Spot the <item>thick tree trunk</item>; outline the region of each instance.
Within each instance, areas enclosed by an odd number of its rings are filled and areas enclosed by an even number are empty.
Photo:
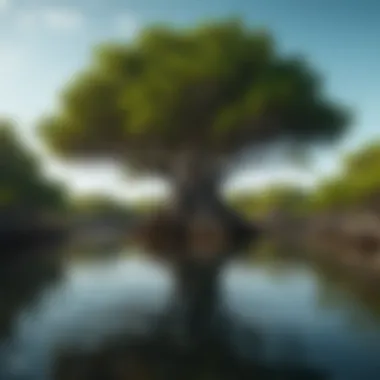
[[[172,204],[166,209],[162,210],[142,227],[139,235],[150,252],[173,265],[177,281],[177,288],[180,300],[184,308],[185,335],[191,338],[191,344],[195,350],[201,349],[205,342],[212,342],[214,332],[212,327],[217,309],[220,270],[231,255],[243,251],[251,241],[257,237],[259,230],[238,216],[224,203],[220,193],[223,167],[221,162],[216,162],[214,158],[203,154],[189,154],[178,158],[173,164],[171,175],[173,190]]]
[[[201,215],[208,217],[221,226],[227,239],[223,252],[219,252],[220,255],[227,255],[245,248],[250,241],[256,238],[259,232],[259,228],[251,223],[245,220],[226,204],[221,194],[221,190],[224,170],[222,162],[207,154],[202,154],[190,155],[190,154],[176,161],[173,172],[173,203],[171,206],[171,212],[179,219],[184,220],[187,224]]]
[[[188,156],[178,161],[174,178],[174,198],[171,210],[178,219],[182,220],[188,232],[190,224],[200,215],[208,217],[221,226],[220,233],[225,235],[220,237],[224,243],[211,254],[204,252],[194,252],[194,246],[189,242],[185,243],[176,267],[179,293],[182,300],[185,304],[185,320],[187,332],[193,343],[199,348],[212,338],[212,327],[217,307],[219,285],[218,280],[221,267],[230,256],[244,244],[254,237],[255,232],[252,226],[237,215],[225,205],[220,194],[221,176],[221,169],[215,161],[204,155],[200,156]]]
[[[190,217],[194,212],[205,208],[210,209],[211,213],[215,213],[215,204],[219,197],[218,193],[220,184],[221,174],[221,169],[214,160],[207,155],[203,154],[188,154],[179,157],[173,164],[172,175],[174,194],[173,193],[174,208],[182,217]]]

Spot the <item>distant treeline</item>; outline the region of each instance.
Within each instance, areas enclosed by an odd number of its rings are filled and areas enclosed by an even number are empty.
[[[380,142],[376,142],[359,149],[343,158],[342,169],[338,175],[321,181],[318,185],[310,189],[294,185],[277,185],[263,190],[230,196],[230,204],[249,217],[260,216],[277,211],[307,214],[315,212],[335,212],[361,210],[367,210],[376,213],[380,213]]]

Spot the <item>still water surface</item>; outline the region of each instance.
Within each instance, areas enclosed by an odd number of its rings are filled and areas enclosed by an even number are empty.
[[[230,322],[226,332],[239,353],[248,357],[259,354],[262,359],[279,366],[292,362],[300,362],[319,369],[326,369],[333,375],[333,379],[351,380],[380,379],[380,326],[367,310],[361,307],[353,295],[334,289],[332,283],[327,287],[312,265],[291,262],[283,263],[265,261],[255,264],[231,263],[222,275],[221,307]],[[56,282],[45,285],[33,302],[25,300],[25,305],[14,316],[11,330],[1,349],[1,379],[49,379],[49,370],[58,347],[71,347],[84,350],[90,350],[120,334],[136,333],[149,334],[155,326],[158,317],[164,312],[173,294],[173,279],[168,271],[158,265],[141,258],[118,258],[107,262],[69,264]],[[247,331],[248,327],[259,333],[263,344],[262,350],[258,353],[255,341]],[[334,302],[322,302],[327,292]],[[358,320],[365,321],[364,325],[356,324]]]

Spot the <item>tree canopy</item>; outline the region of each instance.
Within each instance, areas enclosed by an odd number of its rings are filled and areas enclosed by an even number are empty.
[[[184,29],[154,26],[146,29],[131,43],[102,45],[95,48],[91,64],[75,76],[60,94],[58,111],[43,118],[39,126],[40,133],[53,151],[65,157],[115,157],[137,169],[166,170],[176,155],[184,151],[206,151],[215,156],[227,157],[245,147],[254,147],[265,142],[286,141],[303,144],[316,141],[325,142],[333,141],[345,131],[348,119],[346,110],[327,97],[318,74],[302,58],[282,55],[270,33],[249,27],[237,20],[228,20]]]
[[[0,120],[0,161],[2,164],[0,174],[0,206],[2,210],[9,208],[15,208],[24,210],[41,209],[56,209],[65,206],[65,193],[61,184],[51,182],[43,176],[38,158],[21,142],[15,130],[15,126],[10,122],[6,120]]]

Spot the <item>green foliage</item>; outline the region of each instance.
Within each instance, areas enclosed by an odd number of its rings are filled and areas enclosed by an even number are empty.
[[[343,211],[358,207],[369,207],[373,210],[380,206],[380,142],[375,142],[358,150],[344,157],[342,171],[340,175],[329,179],[322,182],[311,191],[307,191],[296,186],[274,186],[261,192],[249,194],[245,196],[236,196],[231,199],[232,205],[242,212],[250,216],[266,214],[272,210],[279,210],[295,212]]]
[[[235,19],[186,29],[173,29],[161,27],[148,28],[131,44],[109,44],[95,48],[92,64],[65,87],[60,96],[60,111],[43,119],[39,127],[41,134],[53,151],[66,157],[116,157],[136,168],[154,170],[165,170],[175,154],[187,148],[194,151],[205,150],[216,155],[232,154],[246,145],[253,146],[266,142],[275,142],[283,139],[302,144],[317,141],[332,141],[346,131],[347,113],[323,95],[320,79],[304,60],[280,54],[273,39],[268,33],[250,28]]]
[[[343,162],[344,163],[341,175],[323,183],[316,192],[313,199],[314,205],[317,208],[329,209],[333,208],[342,209],[363,205],[368,205],[374,202],[380,205],[380,143],[376,142],[362,148],[355,152],[348,155]]]
[[[230,201],[233,207],[242,213],[248,216],[263,216],[273,211],[290,212],[303,212],[308,209],[309,195],[305,189],[290,185],[276,185],[268,188],[262,191],[249,194],[242,196],[234,196]]]
[[[24,146],[16,134],[14,125],[5,119],[0,122],[0,160],[1,164],[0,179],[0,207],[3,209],[10,207],[30,209],[60,209],[64,207],[65,203],[65,196],[62,185],[48,181],[42,174],[40,170],[40,164],[36,156]]]
[[[131,206],[136,213],[140,215],[148,214],[152,212],[155,212],[160,209],[164,207],[165,207],[166,203],[163,199],[157,198],[153,198],[149,199],[144,199],[136,201],[135,200]]]
[[[97,215],[117,215],[124,216],[133,215],[132,208],[127,205],[123,202],[116,199],[103,194],[92,194],[84,196],[78,196],[71,200],[70,205],[71,211],[76,214],[96,216]]]

